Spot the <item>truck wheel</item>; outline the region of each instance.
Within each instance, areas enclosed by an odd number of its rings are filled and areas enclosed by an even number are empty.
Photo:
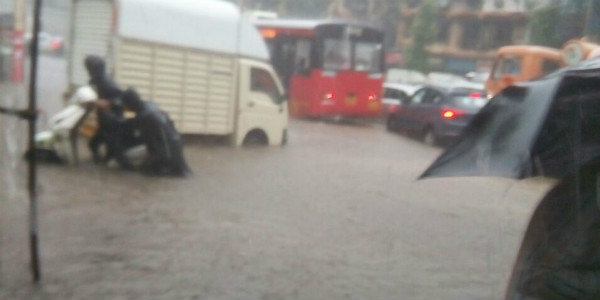
[[[288,143],[288,131],[286,130],[284,130],[282,140],[281,146],[286,146]]]
[[[244,139],[243,144],[245,146],[264,146],[268,145],[268,141],[267,137],[263,131],[259,130],[253,130],[248,133]]]

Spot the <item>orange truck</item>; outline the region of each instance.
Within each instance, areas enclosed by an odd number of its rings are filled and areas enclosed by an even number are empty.
[[[562,49],[557,49],[539,46],[524,45],[522,46],[506,46],[499,49],[496,55],[490,75],[485,85],[488,91],[492,96],[506,87],[514,83],[534,79],[543,76],[560,68],[569,66],[588,59],[600,56],[600,46],[583,40],[571,40],[566,43]]]

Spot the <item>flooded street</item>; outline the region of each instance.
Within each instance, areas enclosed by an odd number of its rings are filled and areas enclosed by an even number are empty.
[[[506,299],[600,299],[600,248],[599,155],[600,1],[509,1],[487,0],[450,1],[344,0],[151,0],[0,0],[0,300],[169,299],[259,299],[268,300],[335,299],[495,300]],[[29,142],[40,159],[37,167],[25,157]],[[103,153],[116,159],[104,166]],[[148,150],[131,155],[137,144]],[[438,178],[460,174],[474,176]],[[41,281],[36,262],[41,262]],[[523,180],[484,176],[506,176]]]
[[[138,174],[103,168],[91,164],[87,149],[82,149],[85,163],[80,168],[46,165],[41,168],[41,233],[43,280],[39,287],[31,286],[28,268],[26,198],[12,199],[3,203],[2,278],[1,299],[395,299],[501,299],[527,221],[534,206],[547,189],[549,183],[536,180],[519,181],[491,178],[463,178],[416,181],[417,177],[441,151],[373,125],[351,125],[293,120],[290,126],[290,144],[285,147],[255,148],[247,149],[188,142],[184,151],[196,176],[184,180],[144,177]]]

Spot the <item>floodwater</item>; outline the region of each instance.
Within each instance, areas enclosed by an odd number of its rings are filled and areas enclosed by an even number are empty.
[[[196,175],[189,179],[148,178],[141,175],[92,165],[84,148],[84,164],[78,168],[44,164],[41,169],[41,244],[44,279],[39,287],[31,286],[28,266],[26,214],[27,202],[23,199],[9,199],[5,211],[0,299],[501,299],[519,243],[532,209],[548,188],[549,182],[535,180],[519,181],[490,178],[415,180],[441,150],[389,132],[378,126],[357,126],[293,120],[290,127],[290,144],[285,147],[242,149],[188,141],[184,152]]]

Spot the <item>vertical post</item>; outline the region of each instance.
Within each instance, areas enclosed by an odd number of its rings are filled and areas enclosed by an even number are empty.
[[[591,41],[596,42],[600,42],[600,0],[590,0],[588,4],[587,18],[584,33],[586,38]]]
[[[26,0],[14,0],[14,24],[12,40],[13,40],[12,65],[12,82],[22,83],[24,78],[25,46],[25,34],[24,36],[26,19]]]
[[[37,196],[37,166],[35,154],[35,138],[37,118],[35,114],[29,120],[29,168],[28,189],[30,200],[29,225],[30,235],[30,256],[31,268],[34,282],[39,282],[41,278],[41,271],[39,255],[38,201]],[[36,91],[37,83],[38,48],[38,41],[40,24],[41,6],[41,0],[35,0],[34,4],[33,25],[33,32],[31,44],[29,96],[29,104],[28,108],[30,112],[37,112],[37,95]]]

